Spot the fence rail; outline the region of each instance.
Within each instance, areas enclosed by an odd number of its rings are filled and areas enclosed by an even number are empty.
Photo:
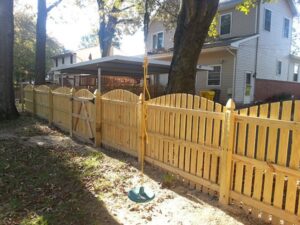
[[[52,90],[46,86],[33,87],[29,85],[24,88],[24,95],[25,109],[57,126],[86,141],[93,142],[97,146],[103,145],[120,150],[137,157],[179,176],[193,188],[219,196],[219,201],[224,204],[235,202],[255,215],[274,224],[300,224],[300,193],[299,189],[300,177],[300,101],[289,101],[266,104],[243,109],[235,110],[235,103],[230,99],[226,106],[195,96],[184,94],[172,94],[142,102],[142,97],[124,90],[115,90],[102,95],[98,92],[92,93],[85,89],[77,91],[65,87]]]

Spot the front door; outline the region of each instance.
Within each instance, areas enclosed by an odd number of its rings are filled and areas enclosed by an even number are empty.
[[[248,104],[251,103],[251,98],[253,85],[252,83],[253,77],[252,79],[252,74],[251,72],[247,72],[245,73],[245,77],[244,94],[244,104]]]

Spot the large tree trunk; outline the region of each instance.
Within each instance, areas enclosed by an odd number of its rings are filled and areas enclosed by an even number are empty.
[[[18,114],[17,110],[15,106],[15,102],[13,84],[13,52],[14,32],[13,9],[14,0],[0,0],[0,120],[15,118]]]
[[[116,21],[114,25],[114,26],[107,24],[104,23],[106,22],[101,22],[100,25],[100,27],[98,35],[100,46],[101,56],[104,57],[109,56],[111,51],[112,46],[112,42],[115,31]],[[112,23],[111,21],[110,23]]]
[[[35,84],[36,84],[40,85],[45,83],[45,79],[46,73],[45,69],[46,51],[46,29],[47,13],[47,9],[46,0],[38,0],[38,14],[37,18],[36,35],[36,49],[35,70]]]
[[[196,68],[199,56],[204,43],[207,36],[210,25],[218,9],[219,0],[182,0],[181,6],[178,18],[177,25],[174,37],[174,51],[169,74],[168,84],[166,89],[167,93],[187,93],[194,94],[195,90],[195,84]]]
[[[120,7],[124,1],[125,0],[119,0],[114,2],[113,4],[114,4],[110,12],[105,12],[104,6],[105,4],[103,0],[97,0],[97,2],[99,13],[99,24],[100,22],[98,35],[100,47],[101,57],[105,57],[110,55],[114,36],[116,31],[116,27],[118,23],[119,22],[117,17],[115,16],[118,11],[119,13],[119,8],[117,7]]]

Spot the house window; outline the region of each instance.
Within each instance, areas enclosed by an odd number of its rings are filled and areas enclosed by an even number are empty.
[[[58,67],[58,58],[55,58],[55,66]]]
[[[290,23],[290,20],[286,18],[284,18],[284,21],[283,34],[285,38],[289,38]]]
[[[164,47],[163,45],[163,41],[164,37],[163,36],[163,32],[159,32],[159,33],[153,35],[153,49],[160,49]]]
[[[64,57],[62,57],[62,64],[64,64]]]
[[[283,62],[279,61],[277,63],[277,75],[280,76],[282,72],[282,63]]]
[[[225,14],[221,16],[220,27],[220,35],[223,35],[230,34],[231,28],[231,14]]]
[[[272,12],[270,10],[266,9],[265,10],[265,14],[264,29],[267,31],[271,31],[271,26]]]
[[[208,72],[208,83],[207,81],[208,86],[219,86],[221,82],[221,66],[213,66],[213,70],[209,71]]]
[[[299,67],[299,65],[297,64],[295,64],[294,67],[293,80],[294,82],[298,82]]]
[[[70,55],[70,64],[73,64],[73,55]]]

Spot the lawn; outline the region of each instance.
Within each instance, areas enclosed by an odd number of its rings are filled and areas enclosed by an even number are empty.
[[[141,177],[136,160],[122,153],[100,149],[96,149],[82,143],[76,142],[57,130],[48,128],[43,122],[27,116],[23,116],[15,121],[0,123],[0,225],[7,225],[19,224],[24,225],[65,225],[130,224],[251,224],[263,224],[247,214],[231,207],[220,208],[215,197],[206,195],[190,189],[175,180],[172,176],[147,165],[145,181],[156,193],[156,199],[146,204],[136,204],[127,199],[127,193],[130,188],[140,183]],[[170,189],[164,188],[167,184]]]

